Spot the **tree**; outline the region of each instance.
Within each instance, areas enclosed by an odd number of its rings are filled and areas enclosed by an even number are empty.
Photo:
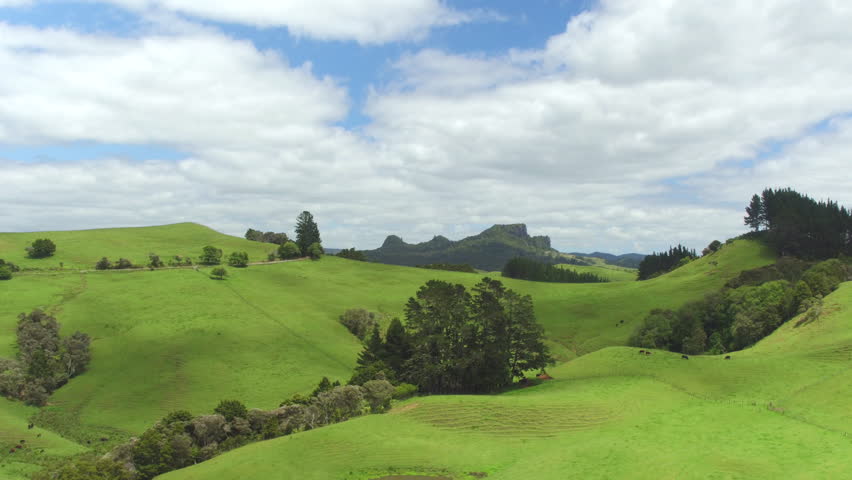
[[[713,240],[702,252],[702,256],[705,256],[713,253],[717,251],[722,247],[722,243],[717,240]]]
[[[235,418],[247,418],[248,414],[246,406],[241,402],[237,400],[222,400],[214,410],[214,412],[224,417],[226,421],[231,421]]]
[[[242,268],[247,267],[249,262],[248,255],[246,252],[234,252],[229,255],[228,261],[228,265],[233,267]]]
[[[321,244],[321,239],[318,227],[312,214],[308,211],[304,211],[297,217],[296,234],[296,243],[304,256],[311,256],[310,248],[315,243]]]
[[[324,250],[319,242],[315,242],[309,246],[308,251],[308,255],[314,260],[318,260],[324,254]]]
[[[747,215],[744,218],[744,223],[755,231],[759,231],[762,225],[764,225],[766,218],[764,207],[761,197],[756,194],[752,198],[750,203],[746,210]]]
[[[219,280],[223,280],[228,274],[226,269],[222,267],[217,267],[211,270],[211,278],[214,279]]]
[[[367,261],[365,254],[361,251],[356,250],[354,247],[349,249],[344,249],[337,253],[336,256],[343,258],[360,261]]]
[[[386,380],[372,380],[364,383],[362,386],[364,390],[364,397],[370,406],[371,413],[381,413],[390,409],[391,403],[395,390],[394,386]]]
[[[402,372],[404,363],[411,357],[411,340],[399,318],[394,318],[389,325],[386,332],[384,346],[385,361],[390,369],[395,372]]]
[[[339,318],[340,323],[344,325],[348,330],[360,340],[364,340],[366,336],[377,324],[375,313],[362,309],[348,309]]]
[[[0,280],[10,280],[12,277],[12,272],[10,268],[4,265],[0,267]]]
[[[36,239],[31,246],[27,248],[28,253],[31,258],[43,258],[51,256],[55,253],[56,249],[54,242],[49,239]]]
[[[120,258],[118,262],[112,267],[115,269],[126,269],[133,268],[134,266],[130,260],[124,258]]]
[[[112,264],[109,259],[105,257],[101,257],[103,258],[97,262],[95,266],[95,269],[100,270],[107,270],[111,268],[112,268]]]
[[[2,259],[0,259],[0,267],[5,267],[12,273],[19,272],[20,268],[15,264],[11,262],[8,262]]]
[[[165,266],[159,256],[153,253],[149,253],[149,261],[148,266],[151,268],[161,268]]]
[[[217,265],[221,263],[221,259],[223,254],[222,250],[212,246],[208,246],[203,247],[202,254],[199,258],[199,263],[206,265]]]
[[[297,258],[302,254],[298,246],[295,242],[289,241],[284,243],[279,247],[278,252],[278,257],[283,260]]]

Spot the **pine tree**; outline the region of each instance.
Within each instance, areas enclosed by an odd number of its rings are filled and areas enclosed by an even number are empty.
[[[745,224],[756,231],[759,231],[761,226],[765,223],[765,217],[766,217],[763,204],[761,197],[756,194],[752,197],[750,205],[746,209],[747,216],[743,219]]]
[[[309,253],[310,246],[315,243],[321,244],[321,239],[318,227],[311,213],[307,211],[303,211],[297,218],[296,233],[297,236],[296,243],[299,247],[303,255],[307,256]]]

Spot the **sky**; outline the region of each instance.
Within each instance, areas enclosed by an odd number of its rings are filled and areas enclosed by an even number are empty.
[[[327,247],[373,249],[392,233],[413,244],[440,235],[456,240],[498,223],[526,223],[531,235],[549,235],[555,248],[564,251],[652,252],[680,243],[696,249],[744,233],[743,214],[750,197],[768,187],[792,187],[815,198],[852,203],[852,2],[837,0],[403,0],[83,0],[0,0],[0,231],[43,231],[196,222],[239,236],[248,228],[291,232],[300,211],[312,211]]]

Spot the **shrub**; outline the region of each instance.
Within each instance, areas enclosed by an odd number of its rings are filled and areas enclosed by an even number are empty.
[[[0,267],[6,266],[9,269],[11,273],[19,272],[20,268],[15,264],[11,262],[8,262],[2,259],[0,259]]]
[[[152,253],[150,254],[149,255],[149,261],[148,266],[151,268],[161,268],[165,266],[159,256],[153,253]]]
[[[100,270],[107,270],[111,268],[112,268],[112,264],[106,257],[102,257],[102,259],[97,262],[95,266],[95,269]]]
[[[191,257],[186,257],[179,255],[175,255],[169,262],[169,266],[192,266],[193,264]]]
[[[228,265],[234,267],[240,268],[244,268],[248,266],[248,254],[245,252],[234,252],[229,255],[228,261]]]
[[[223,279],[228,275],[226,269],[222,267],[216,267],[218,268],[214,268],[211,272],[211,278],[218,280],[222,280]]]
[[[112,267],[115,269],[129,269],[134,267],[134,266],[130,260],[124,258],[120,258],[118,262]]]
[[[377,324],[375,313],[362,309],[348,309],[344,314],[339,317],[340,323],[344,325],[350,332],[363,341],[366,336]]]
[[[370,406],[371,413],[381,413],[387,411],[390,407],[392,399],[395,393],[395,389],[393,385],[386,380],[371,380],[363,384],[364,393],[364,397]]]
[[[27,248],[28,253],[31,258],[43,258],[51,256],[55,253],[56,245],[49,239],[37,239],[32,244],[32,246]]]
[[[214,410],[215,413],[223,416],[226,421],[231,421],[235,418],[247,418],[248,414],[248,411],[245,405],[241,402],[237,400],[222,400]]]
[[[11,269],[7,266],[6,265],[2,265],[1,267],[0,265],[0,280],[8,280],[12,278],[12,273]]]
[[[395,387],[393,398],[399,400],[403,400],[412,397],[417,394],[419,388],[415,385],[407,383],[403,383]]]
[[[316,260],[320,258],[324,254],[324,250],[319,242],[313,242],[308,248],[308,254],[312,259]]]
[[[713,240],[702,252],[702,256],[705,256],[713,253],[717,251],[722,247],[722,243],[717,240]]]
[[[270,262],[274,262],[278,257],[277,258],[277,253],[273,251],[274,252],[269,252],[267,256],[267,261]]]
[[[298,258],[301,254],[300,250],[298,246],[295,242],[289,241],[282,244],[281,245],[278,250],[278,257],[285,260],[288,259]]]
[[[208,246],[203,247],[202,254],[199,258],[199,263],[206,265],[217,265],[221,263],[221,259],[223,254],[222,250],[212,246]]]

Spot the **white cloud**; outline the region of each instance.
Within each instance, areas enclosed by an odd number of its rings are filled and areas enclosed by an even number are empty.
[[[448,7],[440,0],[284,0],[280,1],[258,0],[246,0],[238,2],[226,0],[105,0],[140,11],[165,10],[218,21],[268,27],[286,26],[292,35],[310,37],[323,40],[354,40],[363,44],[376,44],[402,40],[412,40],[422,38],[433,28],[457,25],[485,17],[482,12],[461,12]]]
[[[374,118],[363,135],[334,126],[351,108],[344,87],[254,46],[192,25],[173,33],[125,39],[0,25],[0,71],[15,73],[0,77],[0,142],[48,143],[84,139],[101,142],[169,145],[188,153],[183,161],[132,162],[109,159],[80,162],[22,164],[0,161],[4,185],[0,202],[22,206],[0,214],[0,230],[16,230],[154,224],[193,219],[238,235],[247,227],[289,229],[296,213],[307,208],[317,216],[328,246],[376,247],[387,234],[395,233],[410,241],[428,240],[434,233],[456,238],[493,223],[527,222],[532,234],[551,234],[555,245],[566,250],[650,251],[680,242],[695,247],[742,232],[742,209],[751,194],[767,186],[792,186],[810,194],[852,203],[847,151],[852,150],[852,123],[837,119],[832,133],[809,135],[809,126],[852,108],[852,10],[839,2],[728,2],[608,1],[592,12],[576,17],[541,50],[507,52],[503,56],[457,55],[430,49],[404,55],[396,64],[399,78],[371,93],[366,112]],[[757,159],[754,167],[730,167],[761,152],[767,142],[798,138],[779,156]]]

